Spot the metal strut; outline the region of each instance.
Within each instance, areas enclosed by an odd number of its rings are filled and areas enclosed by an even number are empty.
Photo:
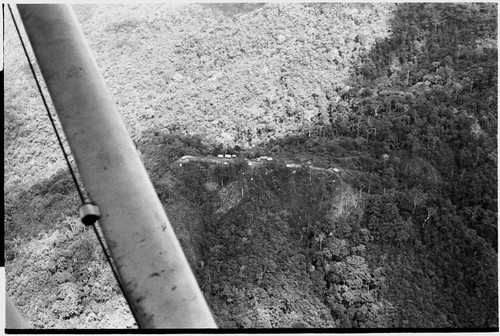
[[[113,99],[105,85],[94,58],[70,6],[57,4],[23,4],[17,6],[53,102],[85,187],[91,198],[99,207],[101,214],[99,221],[106,241],[128,297],[141,328],[217,328],[214,320],[156,193],[115,105]]]

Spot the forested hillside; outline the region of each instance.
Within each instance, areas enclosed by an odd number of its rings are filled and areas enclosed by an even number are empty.
[[[496,3],[341,3],[313,4],[193,4],[174,7],[163,5],[74,5],[75,12],[135,143],[220,328],[498,328],[497,153],[497,9]],[[5,57],[5,178],[5,224],[7,293],[35,328],[131,328],[135,325],[92,232],[77,222],[78,199],[10,20],[6,20]],[[174,162],[184,155],[211,156],[223,152],[239,156],[230,166],[191,161],[180,166]],[[244,159],[270,155],[274,159],[260,168],[249,167]],[[290,162],[301,164],[301,169],[286,168]]]

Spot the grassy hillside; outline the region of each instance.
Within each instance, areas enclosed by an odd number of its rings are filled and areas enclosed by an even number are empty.
[[[131,136],[141,151],[147,169],[219,326],[229,328],[387,327],[391,328],[498,327],[497,248],[497,4],[386,4],[339,4],[153,5],[78,5],[73,7]],[[78,199],[12,26],[7,19],[5,46],[5,221],[7,292],[27,319],[37,328],[134,328],[134,323],[91,230],[83,228],[76,217]],[[172,164],[183,155],[214,156],[221,152],[233,152],[241,158],[271,155],[276,159],[261,169],[250,169],[242,159],[227,167],[202,163]],[[285,162],[308,163],[295,171],[284,166]]]

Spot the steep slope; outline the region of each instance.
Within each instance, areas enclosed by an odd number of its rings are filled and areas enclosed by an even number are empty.
[[[244,158],[246,153],[240,153],[241,157],[228,165],[186,160],[175,164],[167,157],[151,169],[163,176],[172,174],[176,183],[172,185],[172,180],[156,186],[162,200],[171,204],[184,197],[182,203],[201,210],[200,217],[187,229],[189,240],[180,241],[187,246],[196,246],[198,251],[190,255],[190,261],[219,325],[228,328],[241,327],[246,328],[337,327],[388,326],[392,305],[379,296],[384,283],[383,269],[370,266],[365,258],[370,235],[368,230],[359,231],[360,239],[355,242],[337,238],[339,228],[360,220],[362,213],[361,195],[345,184],[340,170],[312,169],[306,165],[301,168],[286,168],[286,162],[296,162],[296,158],[275,158],[262,166],[249,166]],[[203,148],[182,145],[179,141],[174,145],[171,137],[166,137],[165,153],[173,153],[172,146],[194,155],[203,152]],[[333,277],[334,269],[340,272]],[[156,152],[155,157],[163,157]]]
[[[277,327],[428,327],[498,327],[497,248],[497,25],[497,4],[325,4],[207,5],[79,5],[74,8],[104,76],[161,199],[219,325],[228,328]],[[82,228],[75,217],[78,200],[11,25],[7,19],[5,65],[5,218],[7,293],[36,328],[130,328],[135,326],[92,233]],[[275,160],[261,169],[249,169],[242,160],[227,166],[204,164],[171,165],[183,155],[209,156],[227,152],[249,158],[271,154]],[[283,162],[309,163],[324,170],[284,168]]]

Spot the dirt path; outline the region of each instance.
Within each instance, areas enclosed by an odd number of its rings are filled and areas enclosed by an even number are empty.
[[[343,170],[337,167],[324,168],[312,166],[310,161],[304,163],[288,162],[280,160],[275,160],[274,158],[266,156],[262,156],[254,160],[250,159],[243,158],[243,160],[247,162],[249,166],[254,167],[265,167],[269,163],[274,161],[286,166],[286,168],[295,169],[307,169],[315,171],[322,171],[330,173],[338,174],[342,172]],[[191,162],[201,162],[206,163],[227,165],[236,163],[239,159],[241,163],[242,158],[238,157],[234,155],[229,155],[221,156],[223,155],[216,157],[210,156],[206,157],[184,156],[177,160],[171,165],[176,166],[181,166],[186,163]]]

